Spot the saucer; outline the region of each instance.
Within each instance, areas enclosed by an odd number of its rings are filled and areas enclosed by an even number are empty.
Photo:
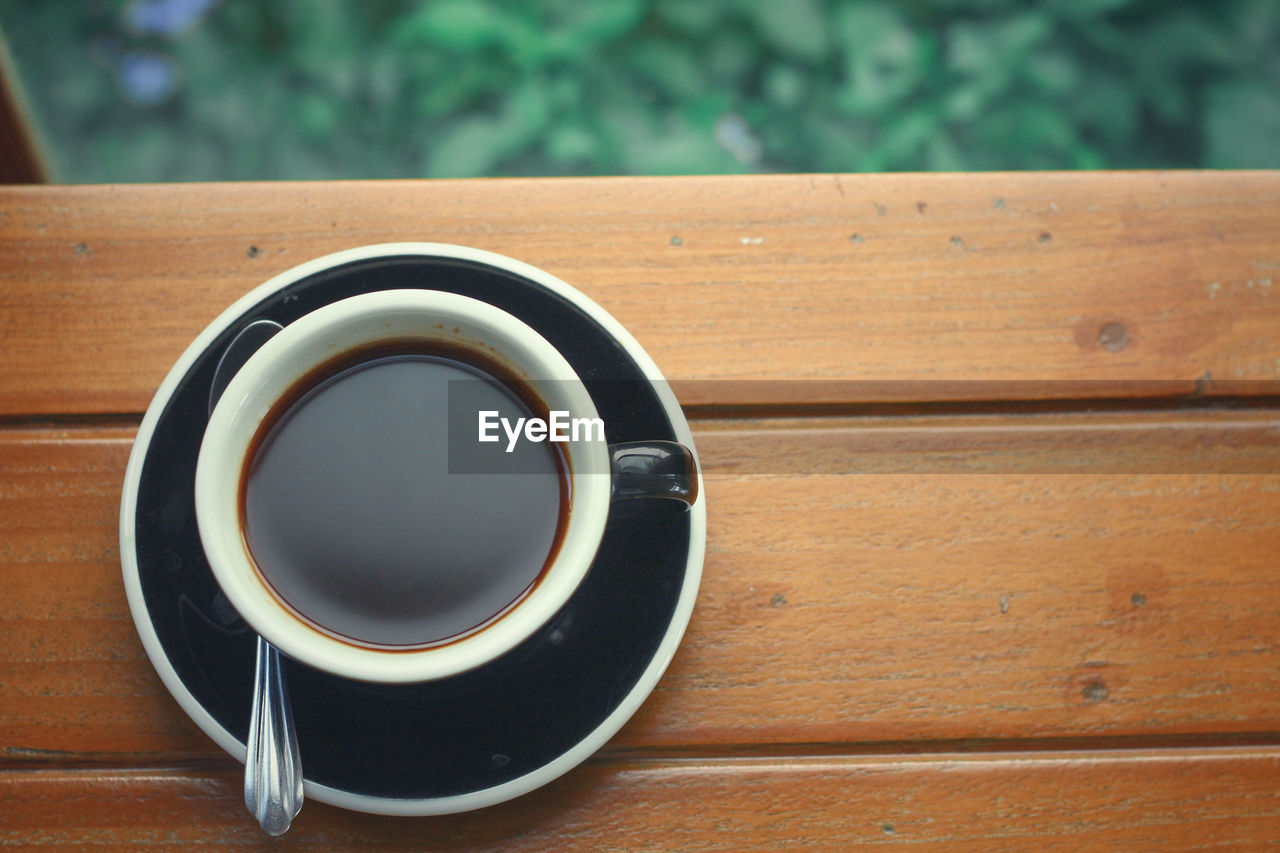
[[[409,815],[448,814],[498,803],[539,787],[568,771],[597,750],[633,715],[664,673],[688,624],[699,584],[705,545],[705,500],[687,510],[675,501],[616,502],[589,574],[567,604],[537,633],[502,657],[472,671],[437,681],[411,684],[376,684],[340,678],[287,659],[285,669],[299,738],[307,798],[365,812]],[[545,272],[497,254],[441,244],[404,243],[360,248],[317,259],[274,278],[240,299],[199,335],[166,377],[142,421],[128,465],[121,510],[121,556],[130,609],[147,653],[167,688],[194,722],[227,752],[243,762],[252,699],[256,636],[218,589],[203,553],[195,523],[193,485],[213,371],[224,348],[245,323],[262,317],[286,324],[332,301],[381,289],[418,288],[460,293],[492,304],[528,323],[560,351],[583,380],[614,442],[670,440],[694,447],[687,421],[655,364],[622,326],[586,296]]]

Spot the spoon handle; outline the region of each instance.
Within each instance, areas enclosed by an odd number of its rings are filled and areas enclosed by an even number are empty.
[[[247,746],[244,786],[245,803],[268,835],[277,836],[287,832],[303,801],[303,782],[299,748],[294,726],[279,652],[259,635],[258,639],[254,697]]]
[[[275,837],[285,833],[300,810],[304,797],[300,753],[279,652],[259,635],[257,643],[254,695],[246,752],[244,786],[245,804],[267,833]],[[266,318],[248,323],[229,343],[216,368],[211,384],[208,406],[210,414],[233,377],[262,345],[284,327]]]

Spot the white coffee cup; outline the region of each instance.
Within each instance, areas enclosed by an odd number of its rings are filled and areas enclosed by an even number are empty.
[[[494,619],[447,643],[394,649],[355,642],[310,623],[279,597],[262,575],[246,542],[241,500],[246,464],[263,423],[297,385],[334,356],[386,341],[414,340],[468,350],[502,365],[537,394],[550,410],[568,411],[576,418],[599,418],[592,397],[568,362],[548,341],[521,320],[485,302],[451,293],[427,290],[387,290],[333,302],[290,323],[257,350],[229,382],[212,412],[201,444],[195,479],[195,504],[201,542],[219,587],[249,625],[283,653],[307,665],[347,678],[381,682],[417,682],[448,677],[488,663],[527,640],[569,600],[589,570],[604,533],[611,500],[617,496],[674,497],[689,502],[696,498],[696,473],[691,452],[665,442],[613,448],[585,433],[560,444],[568,463],[569,505],[558,548],[533,589]],[[646,468],[654,458],[682,452],[691,477],[669,490],[647,486],[625,469]],[[632,486],[618,491],[620,478]]]

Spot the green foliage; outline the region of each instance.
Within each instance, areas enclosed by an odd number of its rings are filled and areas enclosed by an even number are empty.
[[[93,0],[72,4],[0,0],[0,19],[60,179],[94,181],[731,172],[1227,167],[1280,167],[1280,5],[1271,0],[529,0],[312,0],[306,3],[180,0]],[[145,23],[140,12],[173,14],[163,26]]]

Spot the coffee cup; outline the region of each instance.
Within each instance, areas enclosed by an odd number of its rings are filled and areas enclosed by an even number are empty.
[[[195,505],[201,543],[218,585],[246,622],[276,648],[297,661],[341,677],[378,682],[416,682],[451,677],[493,661],[529,639],[569,600],[586,576],[604,534],[611,501],[636,498],[670,498],[690,504],[697,500],[697,465],[689,449],[667,441],[608,445],[607,431],[582,380],[555,347],[520,319],[483,301],[443,291],[409,289],[372,292],[333,302],[293,321],[259,347],[230,380],[213,410],[201,442],[195,480]]]

